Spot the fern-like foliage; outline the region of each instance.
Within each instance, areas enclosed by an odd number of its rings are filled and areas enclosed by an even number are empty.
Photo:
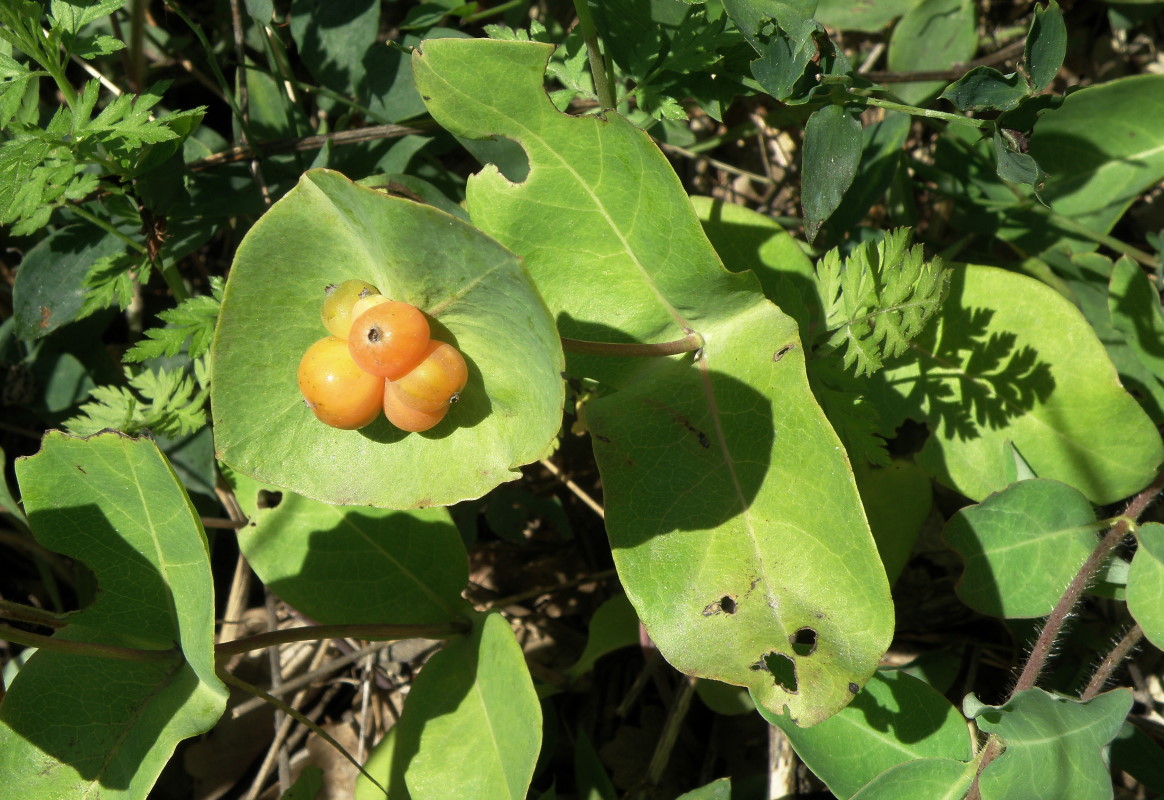
[[[9,54],[0,55],[0,225],[11,225],[14,235],[30,235],[47,224],[54,210],[67,203],[82,200],[100,188],[113,194],[124,194],[123,181],[151,168],[177,149],[203,116],[204,107],[155,117],[151,116],[169,82],[160,82],[141,95],[120,94],[97,111],[102,88],[98,80],[90,80],[78,90],[66,81],[65,72],[70,56],[89,58],[112,53],[125,45],[105,34],[82,35],[82,28],[121,7],[126,0],[101,0],[91,3],[53,1],[48,8],[48,31],[43,28],[44,5],[26,0],[0,1],[0,37],[42,69],[37,69]],[[52,77],[66,102],[43,125],[35,103],[44,77]]]
[[[124,355],[123,360],[128,363],[139,363],[148,359],[160,357],[173,357],[181,351],[186,341],[190,342],[188,352],[189,357],[197,359],[207,352],[210,346],[223,295],[224,279],[214,276],[211,280],[211,295],[200,295],[185,300],[175,308],[160,312],[159,317],[167,326],[147,329],[144,334],[146,338],[138,342]]]
[[[938,258],[926,261],[920,245],[912,246],[908,229],[898,229],[888,233],[881,242],[863,244],[843,260],[836,249],[829,251],[816,265],[816,280],[825,316],[825,327],[831,334],[820,350],[822,354],[841,352],[845,369],[854,368],[856,375],[869,375],[881,368],[885,359],[901,355],[942,304],[948,287],[949,271]]]
[[[194,360],[194,370],[192,375],[185,370],[145,369],[135,373],[127,367],[128,386],[105,385],[92,390],[90,401],[82,406],[79,414],[63,423],[69,432],[79,435],[89,435],[105,429],[119,430],[131,435],[147,430],[161,436],[180,437],[194,433],[207,424],[206,403],[209,395],[208,370],[205,358]]]

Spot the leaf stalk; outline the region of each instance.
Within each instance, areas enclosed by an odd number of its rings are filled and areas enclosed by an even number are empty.
[[[622,343],[579,340],[561,337],[563,349],[567,351],[580,354],[622,357],[652,357],[671,356],[701,350],[704,345],[703,336],[693,331],[681,339],[660,343],[649,344],[639,343]]]

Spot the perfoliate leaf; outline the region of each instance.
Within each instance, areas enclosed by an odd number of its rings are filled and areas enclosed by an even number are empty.
[[[1111,779],[1107,764],[1107,747],[1118,732],[1134,701],[1129,689],[1119,689],[1101,694],[1086,702],[1056,696],[1039,689],[1031,689],[1019,693],[1003,706],[980,705],[972,695],[967,698],[967,716],[975,718],[981,730],[999,736],[1006,750],[983,770],[980,777],[981,796],[985,800],[1021,797],[1031,800],[1095,800],[1112,797]]]
[[[172,658],[127,661],[41,648],[27,662],[9,687],[0,710],[0,771],[3,797],[105,798],[123,800],[146,797],[179,741],[210,729],[222,713],[228,692],[216,675],[213,650],[215,609],[208,545],[196,510],[155,442],[108,433],[82,440],[51,430],[36,455],[16,461],[16,469],[30,525],[41,545],[89,567],[100,588],[93,603],[72,614],[54,639],[172,652]]]
[[[465,205],[475,226],[520,254],[565,337],[633,342],[664,342],[688,328],[704,336],[702,355],[651,360],[649,365],[583,355],[567,360],[568,371],[617,389],[585,405],[585,412],[606,494],[606,525],[621,583],[660,651],[676,668],[697,676],[749,687],[756,702],[803,725],[815,724],[847,704],[872,671],[890,635],[888,589],[840,442],[809,391],[804,372],[805,353],[795,323],[765,298],[755,276],[727,272],[703,233],[680,181],[656,145],[622,116],[566,116],[546,102],[541,74],[551,49],[535,43],[428,39],[413,59],[413,75],[433,117],[457,136],[514,138],[528,156],[528,175],[516,184],[490,165],[468,180]],[[812,463],[814,478],[806,495],[796,476]]]
[[[881,367],[884,359],[901,355],[942,304],[948,287],[949,271],[938,258],[926,262],[920,245],[910,248],[910,232],[904,228],[889,233],[880,243],[864,243],[842,262],[838,249],[830,250],[817,265],[817,284],[825,314],[825,327],[833,333],[824,346],[826,352],[843,351],[845,368],[855,366],[856,375],[871,374]]]

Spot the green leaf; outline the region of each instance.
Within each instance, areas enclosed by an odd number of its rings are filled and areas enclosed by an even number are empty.
[[[837,30],[879,33],[893,20],[907,12],[918,3],[918,0],[879,0],[867,3],[854,3],[850,0],[819,0],[814,18],[824,26]]]
[[[452,641],[429,659],[413,683],[396,729],[388,773],[389,786],[400,786],[401,777],[412,800],[446,800],[451,797],[525,800],[542,739],[541,709],[522,652],[504,618],[496,613],[481,618],[471,637]]]
[[[1129,572],[1126,597],[1129,611],[1143,630],[1146,637],[1158,647],[1164,646],[1164,524],[1149,522],[1141,525],[1136,532],[1138,547]]]
[[[732,796],[731,780],[729,776],[728,778],[722,778],[704,786],[681,795],[677,800],[731,800]]]
[[[125,243],[119,238],[88,225],[71,225],[52,232],[27,252],[21,262],[13,291],[13,310],[16,336],[25,340],[38,339],[81,317],[86,296],[86,279],[92,267],[103,259],[125,252]]]
[[[613,596],[596,609],[590,620],[587,642],[582,654],[576,663],[567,670],[566,675],[576,679],[592,669],[598,658],[615,650],[638,644],[640,640],[638,617],[625,594],[620,593]]]
[[[1124,78],[1082,89],[1067,96],[1060,108],[1046,111],[1040,118],[1030,139],[1030,153],[1049,175],[1041,196],[1057,212],[1099,232],[1108,232],[1140,193],[1164,179],[1164,127],[1152,124],[1152,120],[1164,118],[1164,75],[1149,74]]]
[[[764,90],[777,100],[790,101],[795,93],[802,102],[807,91],[802,84],[799,92],[797,84],[802,82],[812,63],[821,56],[816,34],[823,33],[823,27],[812,18],[816,2],[802,1],[765,3],[759,0],[725,0],[724,8],[749,44],[761,57],[751,63],[751,71]]]
[[[207,424],[205,405],[208,393],[205,388],[204,364],[196,364],[194,376],[181,369],[144,369],[136,373],[127,368],[128,386],[105,385],[95,388],[90,395],[91,399],[80,408],[80,413],[63,423],[72,434],[87,435],[109,428],[133,435],[147,430],[161,436],[181,437],[191,434]]]
[[[1112,299],[1110,286],[1114,268],[1112,260],[1097,253],[1079,253],[1070,257],[1051,251],[1042,256],[1059,277],[1065,281],[1082,311],[1116,367],[1121,381],[1157,423],[1164,422],[1164,378],[1157,377],[1145,364],[1136,349],[1114,325],[1112,305],[1117,305]],[[1132,331],[1149,320],[1128,319],[1123,329]]]
[[[854,181],[845,192],[840,204],[825,226],[825,230],[835,237],[856,227],[867,215],[870,210],[888,191],[899,166],[904,146],[912,125],[912,118],[906,114],[887,114],[884,119],[863,128],[861,158]]]
[[[811,243],[825,220],[838,208],[845,192],[853,181],[861,155],[862,133],[859,115],[841,105],[829,104],[815,111],[807,121],[804,134],[801,199],[804,217],[806,238]]]
[[[812,728],[799,729],[760,710],[764,716],[787,735],[798,755],[838,798],[848,798],[886,769],[913,759],[940,758],[967,761],[972,757],[972,742],[961,714],[942,695],[922,681],[906,673],[893,670],[878,670],[848,707],[830,719]]]
[[[816,280],[825,316],[825,328],[832,333],[823,352],[843,352],[845,368],[854,367],[858,376],[871,374],[881,368],[884,360],[902,355],[939,309],[946,295],[950,273],[939,257],[927,262],[920,244],[910,248],[911,234],[908,229],[898,229],[888,233],[881,241],[862,243],[842,262],[838,247],[830,251],[816,264]]]
[[[290,11],[290,32],[302,63],[321,85],[345,96],[353,95],[366,74],[365,60],[376,45],[380,15],[380,4],[374,0],[347,0],[343,2],[331,2],[327,0],[292,0]],[[335,101],[327,100],[329,107]]]
[[[977,9],[973,0],[923,0],[906,13],[895,27],[889,43],[887,62],[890,70],[901,72],[947,69],[953,64],[966,63],[972,59],[977,48]],[[933,97],[945,84],[941,81],[920,81],[893,84],[893,92],[907,104],[917,105]]]
[[[69,624],[54,636],[63,640],[155,650],[177,648],[172,661],[136,662],[39,650],[21,670],[0,706],[0,769],[6,793],[21,796],[145,798],[179,741],[210,729],[225,708],[226,690],[214,673],[213,645],[215,610],[207,544],[197,513],[154,442],[110,433],[80,440],[54,431],[46,436],[39,454],[17,461],[16,469],[30,523],[39,543],[92,568],[100,588],[95,603],[69,617]]]
[[[1018,151],[1012,141],[1001,130],[995,129],[992,139],[993,149],[995,158],[997,175],[1003,180],[1019,184],[1031,185],[1037,191],[1043,188],[1047,176],[1033,156]]]
[[[822,316],[816,292],[814,266],[797,241],[775,221],[746,207],[707,197],[694,196],[690,199],[704,231],[726,268],[734,272],[749,270],[756,274],[766,297],[795,319],[801,329]]]
[[[86,0],[52,0],[50,7],[50,20],[52,29],[71,36],[79,32],[82,27],[99,18],[111,14],[123,6],[127,0],[94,0],[90,3]]]
[[[1011,110],[1016,107],[1029,91],[1025,83],[1017,73],[1004,74],[992,67],[980,66],[971,70],[955,82],[951,84],[941,93],[940,97],[949,101],[960,111],[977,111],[989,109],[1001,111]]]
[[[238,534],[239,547],[263,583],[291,605],[322,624],[425,624],[453,621],[468,609],[461,595],[468,581],[467,557],[459,534],[444,508],[395,512],[371,508],[333,506],[261,484],[233,472],[230,477],[240,504],[250,521]]]
[[[884,466],[876,467],[855,462],[854,470],[862,500],[879,553],[891,586],[903,570],[923,525],[930,514],[932,503],[932,491],[929,477],[910,461],[895,460]]]
[[[1160,793],[1164,792],[1164,749],[1149,735],[1126,720],[1111,746],[1111,761],[1113,769],[1126,772],[1151,792]]]
[[[577,732],[574,750],[574,763],[575,785],[577,796],[586,800],[617,800],[618,794],[598,754],[585,730],[581,728]]]
[[[514,476],[517,467],[543,456],[558,433],[564,399],[560,345],[552,321],[517,258],[486,237],[444,212],[357,186],[336,173],[312,170],[251,229],[238,251],[228,280],[213,349],[212,407],[215,415],[216,444],[222,460],[244,474],[326,502],[400,508],[447,504],[479,495]],[[326,428],[304,405],[296,384],[296,368],[306,347],[326,334],[319,317],[325,286],[352,278],[369,281],[389,295],[416,305],[430,315],[436,336],[455,343],[470,365],[470,384],[444,422],[423,435],[403,435],[382,419],[359,432]],[[278,265],[279,280],[272,282],[271,264]]]
[[[1039,689],[1022,691],[1003,706],[982,706],[966,716],[976,718],[980,730],[1001,737],[1006,750],[982,771],[979,783],[984,800],[1011,800],[1019,796],[1033,800],[1101,800],[1112,797],[1111,777],[1107,765],[1107,747],[1118,732],[1134,701],[1129,689],[1118,689],[1101,694],[1086,703],[1052,695]]]
[[[1108,302],[1112,325],[1122,336],[1138,359],[1159,380],[1164,380],[1164,312],[1161,307],[1160,296],[1143,269],[1129,258],[1123,257],[1116,262],[1111,273]]]
[[[751,714],[757,710],[749,692],[746,688],[723,683],[718,681],[700,678],[695,680],[695,691],[705,705],[716,714],[728,716]]]
[[[916,759],[898,764],[878,776],[854,795],[851,800],[963,800],[977,772],[977,762],[966,762],[949,759]]]
[[[1109,504],[1132,494],[1150,483],[1164,454],[1164,446],[1150,419],[1120,384],[1116,372],[1094,332],[1077,309],[1055,291],[1035,279],[993,268],[969,265],[953,272],[948,298],[934,322],[912,345],[912,357],[873,376],[867,397],[877,405],[886,423],[895,427],[904,416],[927,422],[930,437],[915,460],[933,476],[976,501],[1008,484],[1014,463],[1006,443],[1013,443],[1038,475],[1075,486],[1095,504]]]
[[[1089,500],[1076,489],[1056,481],[1037,479],[1017,482],[977,504],[960,510],[948,521],[943,533],[945,540],[963,559],[965,570],[955,589],[959,598],[971,608],[988,615],[1005,618],[1028,618],[1049,615],[1066,587],[1097,545],[1095,514]]]
[[[191,340],[186,354],[191,358],[197,358],[206,353],[210,346],[223,295],[223,283],[221,278],[212,277],[210,281],[211,295],[199,295],[184,300],[175,308],[160,312],[158,316],[168,326],[163,328],[152,328],[145,331],[146,338],[135,343],[123,356],[124,362],[137,363],[153,358],[172,357],[181,352],[186,341]]]
[[[1024,48],[1024,68],[1031,81],[1033,92],[1040,92],[1050,84],[1057,74],[1065,58],[1067,42],[1067,29],[1056,0],[1050,0],[1044,7],[1036,5],[1031,27],[1028,33]]]
[[[706,238],[678,179],[653,142],[620,116],[568,117],[554,110],[542,90],[542,73],[551,48],[534,43],[475,40],[429,40],[413,63],[418,86],[438,122],[459,136],[501,136],[518,140],[529,160],[528,177],[514,184],[491,166],[469,179],[466,205],[475,224],[522,256],[566,337],[606,341],[657,342],[679,338],[687,328],[704,335],[703,355],[650,360],[571,358],[570,370],[620,389],[585,407],[606,492],[607,527],[623,586],[651,636],[672,665],[691,674],[748,686],[776,714],[786,706],[804,725],[819,721],[852,699],[848,686],[866,680],[891,634],[888,592],[840,445],[810,394],[795,324],[764,299],[754,276],[725,272]],[[767,666],[796,658],[797,675],[775,674]],[[800,655],[793,646],[813,635],[818,644],[811,655]],[[820,469],[810,486],[801,479],[806,462]]]

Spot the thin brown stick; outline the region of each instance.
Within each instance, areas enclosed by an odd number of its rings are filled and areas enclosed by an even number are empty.
[[[993,53],[965,64],[956,64],[946,69],[905,72],[901,71],[870,71],[857,73],[863,77],[876,83],[895,83],[932,80],[953,81],[962,77],[968,70],[981,66],[992,66],[1018,56],[1024,52],[1025,39],[1016,41]]]
[[[571,588],[587,583],[605,581],[618,576],[614,568],[580,577],[558,584],[540,587],[488,602],[481,610],[502,609],[519,602]]]
[[[455,621],[449,623],[427,624],[353,624],[305,626],[262,633],[215,645],[216,656],[220,658],[231,655],[293,642],[349,637],[368,640],[391,640],[415,638],[440,639],[467,633],[468,623]]]
[[[257,149],[266,155],[315,150],[321,149],[326,143],[337,146],[424,133],[423,129],[418,127],[384,124],[331,133],[285,139],[259,143],[257,147],[246,144],[241,144],[224,151],[188,163],[187,167],[193,171],[204,170],[254,158]]]
[[[538,462],[563,483],[569,491],[570,491],[601,518],[604,519],[604,508],[585,491],[572,480],[565,475],[557,466],[547,459],[543,459]]]
[[[6,618],[10,620],[29,623],[55,629],[62,628],[68,624],[66,616],[32,606],[0,599],[0,617]]]
[[[300,689],[352,663],[392,645],[395,640],[375,642],[359,649],[337,657],[318,667],[284,681],[278,690],[268,689],[268,693],[277,697]],[[229,712],[232,719],[240,717],[266,703],[262,698],[253,698],[234,707]]]

